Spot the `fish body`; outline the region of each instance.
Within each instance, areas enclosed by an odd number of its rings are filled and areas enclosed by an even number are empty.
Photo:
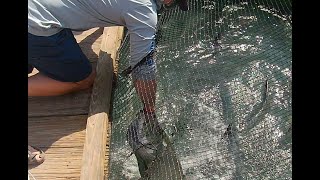
[[[180,163],[177,158],[174,151],[172,144],[169,139],[167,135],[160,126],[154,114],[145,114],[141,109],[136,117],[130,124],[127,131],[127,138],[128,142],[132,149],[136,157],[138,163],[141,179],[149,180],[154,179],[154,180],[159,179],[161,175],[166,175],[166,178],[173,176],[168,179],[182,179],[182,169]],[[174,168],[169,170],[168,167]],[[170,161],[167,161],[169,157]]]

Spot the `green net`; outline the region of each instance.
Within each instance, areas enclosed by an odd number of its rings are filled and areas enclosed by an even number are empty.
[[[156,118],[166,135],[162,150],[148,167],[148,179],[188,179],[192,180],[203,179],[292,179],[292,73],[292,41],[291,0],[254,0],[250,1],[234,0],[189,0],[189,11],[183,12],[177,8],[166,11],[159,14],[159,28],[157,36],[157,50],[156,55],[157,71]],[[113,96],[112,123],[108,180],[129,179],[139,179],[141,175],[137,158],[129,144],[126,134],[130,124],[142,108],[142,104],[133,86],[132,78],[118,76]],[[129,38],[127,35],[119,53],[119,72],[128,67],[129,53]]]

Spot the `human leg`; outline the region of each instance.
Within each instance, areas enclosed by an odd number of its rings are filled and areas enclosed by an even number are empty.
[[[54,35],[47,37],[35,36],[31,34],[28,35],[28,61],[29,65],[33,66],[39,70],[39,73],[28,78],[28,96],[56,96],[88,88],[93,84],[95,77],[95,72],[86,56],[83,54],[70,29],[65,29]]]
[[[134,82],[135,88],[138,94],[144,105],[144,110],[147,112],[154,112],[155,110],[155,108],[156,90],[157,87],[156,80],[137,80]]]
[[[42,37],[29,34],[28,37],[28,73],[31,73],[34,67],[39,71],[39,73],[28,78],[28,96],[51,96],[60,95],[79,90],[88,88],[93,84],[95,76],[95,70],[92,68],[90,63],[83,53],[69,30],[63,31],[62,31],[57,34],[49,37]],[[44,162],[45,158],[45,154],[41,149],[28,145],[28,164],[34,165],[38,165]]]
[[[77,82],[66,82],[58,81],[47,76],[41,73],[39,73],[33,76],[28,78],[28,96],[53,96],[62,95],[64,94],[89,88],[93,84],[95,76],[95,70],[92,70],[92,73],[85,79],[81,81]]]
[[[156,76],[156,64],[153,56],[154,52],[154,45],[152,45],[151,50],[151,51],[142,64],[138,66],[133,69],[132,74],[134,85],[135,88],[144,106],[143,109],[145,113],[147,113],[154,114],[155,110],[156,91],[157,87]]]

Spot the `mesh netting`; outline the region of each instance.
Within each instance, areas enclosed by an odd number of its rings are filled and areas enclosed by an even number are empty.
[[[157,70],[156,118],[166,135],[159,151],[152,163],[148,164],[148,173],[149,179],[292,179],[292,142],[291,138],[292,116],[291,96],[292,92],[292,43],[291,0],[254,0],[250,1],[234,0],[189,0],[189,11],[184,12],[176,8],[159,14],[159,28],[157,36],[157,50],[156,54]],[[137,158],[127,138],[127,132],[129,126],[143,107],[135,89],[131,78],[118,76],[113,96],[112,123],[112,130],[110,148],[109,174],[107,179],[139,179],[141,175]],[[127,35],[119,53],[119,72],[128,67],[129,53],[129,38]]]

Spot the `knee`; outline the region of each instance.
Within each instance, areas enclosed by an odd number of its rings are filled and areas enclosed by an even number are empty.
[[[96,76],[96,73],[95,68],[93,68],[89,76],[83,80],[82,80],[78,82],[76,82],[77,85],[79,89],[87,89],[91,87],[92,87],[93,84]]]

